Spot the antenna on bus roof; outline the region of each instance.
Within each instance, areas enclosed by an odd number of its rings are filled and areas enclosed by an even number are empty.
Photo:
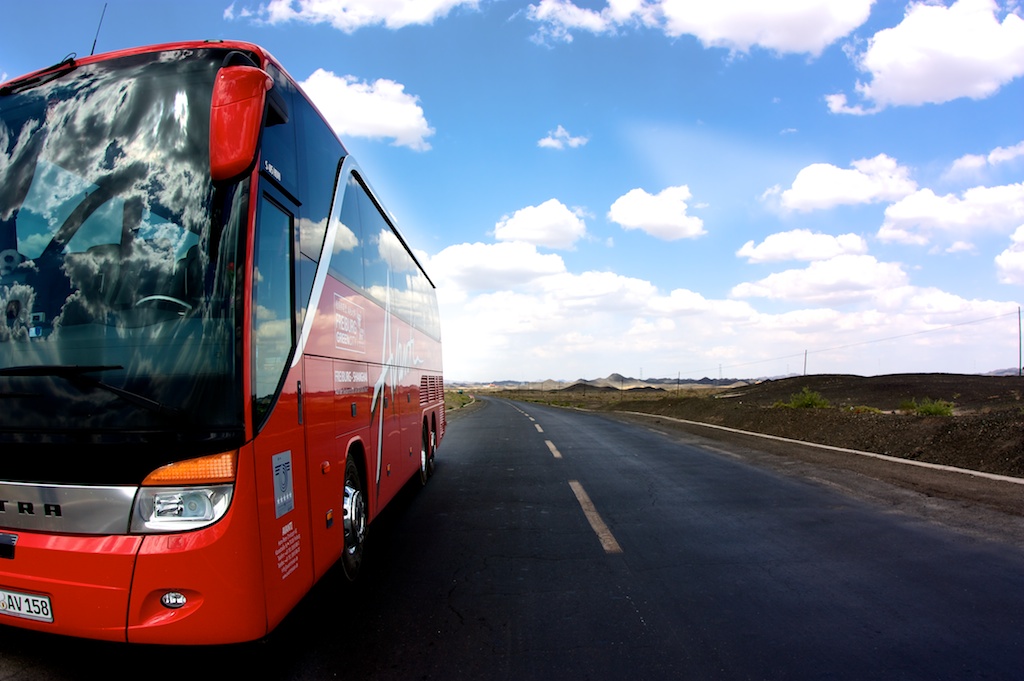
[[[92,47],[90,54],[90,56],[95,53],[96,45],[98,37],[107,6],[107,4],[105,1],[101,15]]]

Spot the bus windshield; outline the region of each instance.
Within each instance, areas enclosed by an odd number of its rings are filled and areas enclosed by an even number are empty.
[[[209,117],[214,78],[227,52],[213,49],[155,52],[72,68],[42,80],[0,90],[0,309],[0,443],[80,442],[133,444],[166,442],[168,437],[221,444],[240,437],[243,421],[240,370],[236,267],[243,259],[240,234],[247,205],[247,183],[224,187],[211,184],[209,165]]]

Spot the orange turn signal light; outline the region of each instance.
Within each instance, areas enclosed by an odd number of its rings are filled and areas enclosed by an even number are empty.
[[[191,485],[205,484],[221,484],[234,482],[236,475],[236,466],[237,452],[229,452],[173,463],[155,470],[144,479],[143,486]]]

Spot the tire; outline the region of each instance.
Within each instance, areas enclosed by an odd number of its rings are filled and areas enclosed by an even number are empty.
[[[426,423],[424,423],[421,439],[421,451],[419,477],[421,486],[425,486],[429,478],[433,476],[435,469],[436,443],[436,437],[433,431],[429,429]]]
[[[427,473],[428,477],[432,477],[435,471],[436,447],[437,447],[436,434],[432,429],[429,433],[429,456],[427,460]]]
[[[419,481],[421,486],[425,486],[430,478],[432,465],[432,453],[430,444],[429,431],[425,422],[421,434],[421,448],[419,472]]]
[[[359,574],[363,560],[368,524],[368,514],[363,483],[358,466],[353,457],[349,457],[346,462],[343,498],[343,516],[344,546],[341,559],[344,574],[349,581],[355,581]]]

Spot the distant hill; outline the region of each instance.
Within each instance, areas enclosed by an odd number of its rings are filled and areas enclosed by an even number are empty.
[[[509,390],[567,390],[571,391],[588,389],[605,390],[666,390],[720,387],[734,387],[746,385],[754,381],[733,378],[723,379],[713,379],[705,377],[699,379],[663,378],[640,379],[613,373],[607,377],[595,379],[578,379],[574,381],[562,381],[550,379],[539,381],[519,381],[505,380],[489,382],[449,382],[450,387],[490,388]]]

